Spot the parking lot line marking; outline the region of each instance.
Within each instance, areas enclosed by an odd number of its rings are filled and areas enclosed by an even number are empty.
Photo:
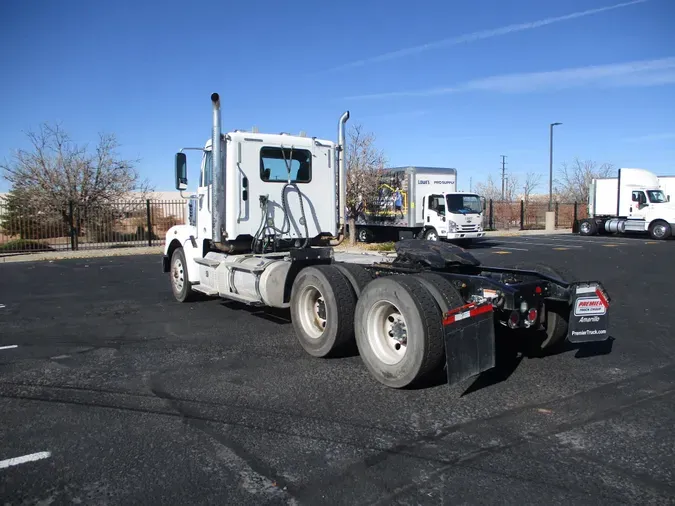
[[[0,309],[2,309],[6,307],[4,304],[0,304]]]
[[[636,240],[631,240],[619,238],[611,238],[593,237],[584,236],[580,237],[569,238],[565,237],[545,237],[546,240],[561,242],[566,243],[568,242],[580,244],[585,244],[601,242],[605,242],[609,240],[618,244],[636,244]]]
[[[504,247],[501,248],[501,250],[507,250],[524,251],[529,251],[528,249],[522,248]]]
[[[495,251],[492,253],[497,254],[511,254],[511,252],[509,251]]]
[[[604,247],[618,247],[618,245],[616,244],[603,244]]]
[[[645,244],[659,244],[659,241],[646,241]]]
[[[40,452],[22,456],[8,459],[0,461],[0,469],[8,468],[9,467],[14,466],[33,461],[41,460],[47,458],[51,457],[51,452],[45,451],[47,452]]]
[[[16,348],[19,346],[17,345],[7,345],[5,346],[0,346],[0,350],[3,350]]]
[[[528,241],[517,242],[513,241],[499,241],[499,242],[507,244],[529,245],[546,246],[560,246],[560,243],[555,243],[537,242],[528,240]],[[568,248],[574,248],[583,249],[582,246],[573,245],[569,245]]]
[[[551,249],[559,251],[567,250],[570,248],[567,247],[555,247]]]

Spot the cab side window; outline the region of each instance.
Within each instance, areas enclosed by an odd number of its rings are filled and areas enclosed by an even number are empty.
[[[645,205],[647,201],[644,192],[640,191],[633,191],[632,194],[632,201],[636,203],[640,206]]]
[[[435,195],[429,196],[429,209],[435,211],[441,215],[445,214],[445,204],[443,196]]]
[[[204,162],[200,180],[200,187],[208,186],[212,184],[213,168],[213,164],[212,151],[209,150],[204,153]]]

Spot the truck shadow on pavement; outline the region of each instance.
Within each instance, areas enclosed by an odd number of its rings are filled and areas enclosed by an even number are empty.
[[[471,385],[462,393],[462,397],[505,381],[513,374],[524,359],[542,359],[576,350],[574,357],[580,359],[610,354],[612,350],[614,338],[610,336],[607,340],[599,342],[579,343],[570,343],[566,341],[549,350],[542,350],[538,344],[542,341],[537,338],[529,339],[524,338],[518,339],[497,338],[496,349],[496,366],[492,369],[479,374]]]
[[[461,395],[462,397],[508,380],[524,359],[545,359],[549,357],[575,351],[574,358],[581,359],[610,354],[613,348],[614,337],[609,336],[606,341],[583,343],[570,343],[566,341],[548,350],[541,350],[540,343],[545,339],[543,335],[526,336],[514,335],[503,336],[498,333],[496,337],[496,363],[495,367],[476,376],[472,383]],[[243,310],[254,316],[279,325],[292,325],[290,309],[285,309],[253,307],[236,301],[223,300],[219,302],[222,306],[235,310]],[[447,385],[447,372],[444,368],[423,383],[411,388],[416,390],[432,388]],[[352,342],[335,352],[325,360],[357,357],[359,353],[355,342]]]

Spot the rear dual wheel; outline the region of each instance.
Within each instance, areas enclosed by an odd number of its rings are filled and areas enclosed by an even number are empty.
[[[424,383],[442,368],[445,362],[445,345],[441,311],[463,305],[463,298],[447,279],[436,274],[406,275],[394,275],[375,279],[362,267],[351,264],[335,264],[303,268],[294,281],[291,294],[291,316],[298,340],[306,352],[315,357],[326,357],[338,354],[355,340],[361,358],[369,372],[380,383],[393,388],[411,387]]]
[[[291,318],[298,340],[306,352],[315,357],[327,357],[338,354],[354,343],[354,314],[358,295],[372,277],[363,267],[351,264],[335,264],[306,267],[302,269],[294,280],[291,292]]]
[[[413,275],[396,275],[376,279],[366,286],[357,302],[355,317],[355,332],[356,342],[361,358],[372,376],[381,383],[391,388],[402,388],[416,386],[424,382],[443,367],[445,354],[444,334],[441,307],[423,280]],[[460,294],[456,293],[448,297],[449,302],[456,301]]]

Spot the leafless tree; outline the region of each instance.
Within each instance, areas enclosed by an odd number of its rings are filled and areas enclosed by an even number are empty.
[[[577,158],[570,164],[563,163],[559,172],[558,177],[555,181],[556,191],[560,200],[571,202],[579,202],[584,203],[588,201],[589,187],[593,178],[611,177],[615,176],[615,170],[612,164],[604,163],[600,165],[596,162],[591,160],[582,161]]]
[[[376,148],[374,134],[363,131],[362,125],[355,125],[349,130],[347,152],[347,165],[346,210],[348,214],[348,219],[350,238],[350,242],[353,246],[356,241],[356,216],[365,211],[365,207],[368,203],[377,201],[379,196],[378,191],[381,176],[381,171],[386,163],[386,159],[382,151]]]
[[[514,174],[510,174],[507,178],[505,185],[504,200],[508,202],[513,202],[518,196],[519,181],[518,177]]]
[[[525,175],[525,179],[523,185],[523,198],[526,204],[529,200],[529,199],[533,192],[541,183],[542,175],[537,173],[529,172]]]
[[[98,143],[93,151],[89,152],[86,146],[76,145],[58,123],[54,126],[44,123],[37,132],[29,131],[27,135],[32,149],[19,149],[14,153],[13,160],[0,164],[4,177],[11,185],[12,192],[23,199],[30,201],[30,205],[48,212],[64,213],[71,202],[87,208],[100,208],[113,201],[123,199],[130,191],[139,191],[142,197],[151,190],[147,181],[141,181],[135,166],[136,161],[122,159],[117,152],[119,145],[114,134],[100,134]]]
[[[479,182],[474,187],[474,192],[488,201],[492,200],[496,201],[501,200],[501,189],[497,187],[493,180],[492,175],[488,175],[487,179],[485,183]]]

